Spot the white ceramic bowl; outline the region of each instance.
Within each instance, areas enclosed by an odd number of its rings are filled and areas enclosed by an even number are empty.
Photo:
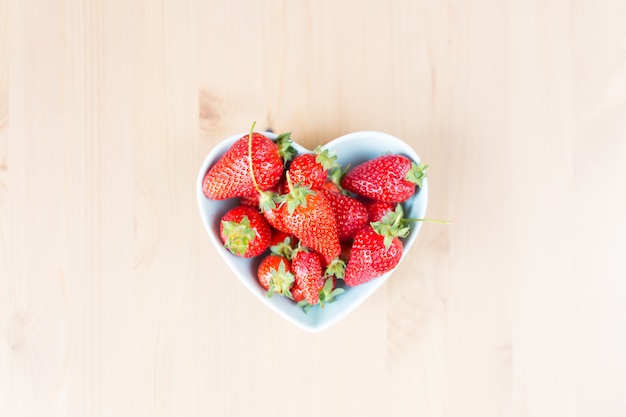
[[[235,141],[248,133],[244,132],[232,136],[219,143],[206,157],[198,173],[196,191],[200,214],[207,232],[217,251],[230,267],[236,277],[263,303],[291,323],[307,331],[316,332],[327,328],[341,319],[354,310],[387,281],[394,271],[389,272],[367,283],[354,287],[344,287],[346,291],[337,297],[337,301],[326,305],[323,309],[317,304],[306,313],[291,300],[280,296],[267,297],[266,292],[259,284],[256,278],[256,273],[261,257],[247,259],[235,256],[225,249],[219,235],[219,222],[224,213],[238,204],[238,198],[220,201],[207,199],[202,192],[202,180],[207,171],[232,145]],[[420,159],[416,152],[405,142],[388,134],[372,131],[364,131],[351,133],[340,137],[324,145],[323,148],[336,152],[338,162],[344,166],[349,163],[351,167],[387,152],[402,154],[419,163]],[[424,218],[426,212],[428,196],[428,183],[425,179],[421,188],[411,199],[404,203],[405,218]],[[407,255],[421,228],[421,221],[412,225],[410,233],[404,240],[403,260]],[[294,142],[294,147],[301,153],[312,152]],[[260,132],[274,140],[278,135],[268,132]],[[224,277],[210,276],[209,279],[225,279]],[[338,284],[343,285],[342,281],[338,279]]]

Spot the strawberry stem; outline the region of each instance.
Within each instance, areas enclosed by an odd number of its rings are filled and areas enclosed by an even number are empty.
[[[263,194],[263,192],[259,187],[255,177],[253,168],[252,147],[252,137],[255,125],[256,125],[256,121],[255,120],[252,124],[249,134],[248,139],[248,155],[249,167],[251,176],[255,189],[261,194]]]
[[[253,184],[256,190],[260,196],[259,205],[262,212],[276,208],[276,196],[271,192],[261,190],[259,186],[255,176],[253,167],[252,146],[252,137],[256,121],[254,121],[251,127],[248,137],[248,156],[249,168]]]

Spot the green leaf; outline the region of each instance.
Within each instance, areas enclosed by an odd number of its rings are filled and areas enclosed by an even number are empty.
[[[406,180],[415,184],[419,187],[422,187],[422,182],[427,176],[426,172],[425,172],[429,165],[425,165],[422,163],[417,164],[413,162],[410,168],[405,177]]]
[[[259,195],[259,207],[262,212],[270,211],[275,209],[280,202],[282,201],[280,195],[271,191],[262,191]]]
[[[344,292],[344,290],[340,288],[333,289],[333,280],[332,276],[327,278],[322,289],[320,290],[319,295],[319,303],[322,309],[325,305],[325,304],[334,302],[337,296]]]
[[[334,258],[327,267],[325,271],[325,276],[334,275],[339,279],[343,279],[345,272],[346,265],[344,261],[339,258]]]
[[[235,221],[222,221],[224,235],[226,236],[226,241],[223,245],[233,253],[233,254],[241,256],[247,251],[251,240],[253,240],[256,236],[256,232],[250,227],[250,221],[247,216],[243,216],[239,222]]]
[[[291,132],[287,132],[279,135],[277,138],[275,143],[279,146],[279,152],[285,163],[293,159],[297,154],[297,150],[293,146],[293,142],[291,138]]]
[[[270,252],[276,255],[282,256],[289,260],[291,260],[294,254],[294,249],[291,244],[291,237],[287,237],[282,241],[277,244],[270,247]]]
[[[316,155],[315,161],[319,164],[326,170],[331,170],[335,168],[340,167],[337,161],[337,157],[335,152],[331,152],[327,149],[322,149],[320,145],[313,151]]]
[[[270,268],[271,277],[269,284],[270,288],[268,292],[268,297],[270,291],[273,294],[278,294],[286,296],[292,298],[290,290],[292,286],[295,281],[295,276],[291,272],[286,270],[285,266],[285,262],[280,262],[278,269]]]
[[[313,307],[307,300],[301,300],[297,305],[298,307],[302,308],[303,312],[308,315],[308,311]]]
[[[300,207],[307,208],[307,196],[317,194],[308,185],[292,184],[288,173],[287,175],[287,180],[290,188],[290,192],[283,197],[284,200],[287,204],[289,214],[293,214],[296,208]]]

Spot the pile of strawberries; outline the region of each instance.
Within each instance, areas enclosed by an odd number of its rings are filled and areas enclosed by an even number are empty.
[[[256,277],[269,296],[276,294],[288,297],[306,309],[334,301],[344,290],[336,285],[342,279],[346,286],[355,286],[379,277],[397,266],[402,256],[403,246],[401,238],[408,236],[410,219],[403,218],[402,203],[412,197],[422,184],[427,166],[416,163],[403,155],[385,154],[349,169],[338,164],[336,155],[318,147],[313,153],[296,154],[289,133],[281,135],[274,141],[259,133],[253,132],[237,140],[217,162],[207,170],[203,180],[203,192],[207,198],[217,200],[238,198],[238,205],[223,214],[220,225],[220,235],[225,247],[234,255],[247,258],[262,256]]]

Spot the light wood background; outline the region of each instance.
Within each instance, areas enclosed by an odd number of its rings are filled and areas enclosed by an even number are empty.
[[[0,416],[448,416],[557,416],[622,417],[626,415],[626,6],[624,0],[285,1],[151,0],[0,0]],[[407,140],[430,166],[430,216],[455,221],[449,226],[426,224],[408,258],[385,286],[346,319],[320,334],[305,333],[268,310],[243,288],[212,248],[198,215],[194,187],[201,160],[224,137],[248,129],[254,119],[259,127],[292,132],[297,141],[310,148],[353,130],[382,130]]]

